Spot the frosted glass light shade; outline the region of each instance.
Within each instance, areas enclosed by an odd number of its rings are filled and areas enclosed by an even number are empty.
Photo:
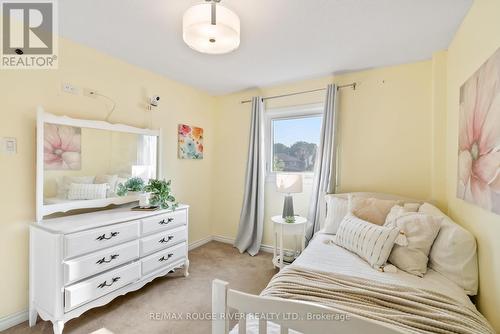
[[[301,193],[303,190],[302,174],[276,174],[276,184],[278,192],[287,193]]]
[[[221,54],[228,53],[238,48],[240,43],[240,21],[238,16],[233,12],[222,5],[216,4],[216,25],[211,25],[211,3],[205,3],[190,7],[184,14],[183,19],[183,39],[186,44],[193,49],[200,52],[210,54]]]

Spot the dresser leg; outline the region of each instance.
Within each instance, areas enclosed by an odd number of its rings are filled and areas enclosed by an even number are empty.
[[[189,262],[190,264],[189,260],[186,260],[184,267],[184,277],[188,277],[189,275],[189,271],[188,273],[189,267]]]
[[[36,321],[37,321],[38,314],[35,308],[34,307],[30,307],[29,312],[29,326],[32,327],[36,325]]]
[[[62,334],[64,326],[64,322],[62,321],[57,321],[53,322],[53,330],[54,334]]]

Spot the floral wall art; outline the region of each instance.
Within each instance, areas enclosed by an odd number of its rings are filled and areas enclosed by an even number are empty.
[[[181,159],[203,159],[203,128],[191,126],[183,124],[179,124],[178,129],[178,157]]]
[[[460,91],[459,138],[457,197],[480,206],[487,210],[500,214],[500,48],[463,84]]]
[[[81,170],[81,128],[46,123],[44,127],[44,170]]]

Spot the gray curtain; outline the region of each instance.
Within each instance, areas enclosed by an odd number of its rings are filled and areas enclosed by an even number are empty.
[[[246,251],[252,256],[256,255],[259,251],[261,244],[263,232],[264,216],[264,210],[265,160],[263,133],[263,101],[261,97],[252,97],[250,138],[249,145],[245,184],[244,197],[240,218],[238,232],[234,246],[238,248],[241,253]]]
[[[308,216],[308,227],[306,233],[306,241],[307,243],[320,228],[320,223],[323,218],[322,215],[325,213],[323,209],[326,194],[335,192],[336,185],[337,151],[336,129],[338,117],[337,104],[337,87],[333,83],[327,86],[326,97],[324,109],[322,126],[320,136],[320,142],[317,153],[317,156]]]

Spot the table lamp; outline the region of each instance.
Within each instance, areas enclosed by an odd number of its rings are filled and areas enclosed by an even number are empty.
[[[276,181],[277,191],[285,194],[283,211],[282,216],[283,218],[290,217],[294,217],[293,202],[292,193],[299,193],[303,191],[302,176],[301,174],[289,174],[281,173],[276,175]]]

